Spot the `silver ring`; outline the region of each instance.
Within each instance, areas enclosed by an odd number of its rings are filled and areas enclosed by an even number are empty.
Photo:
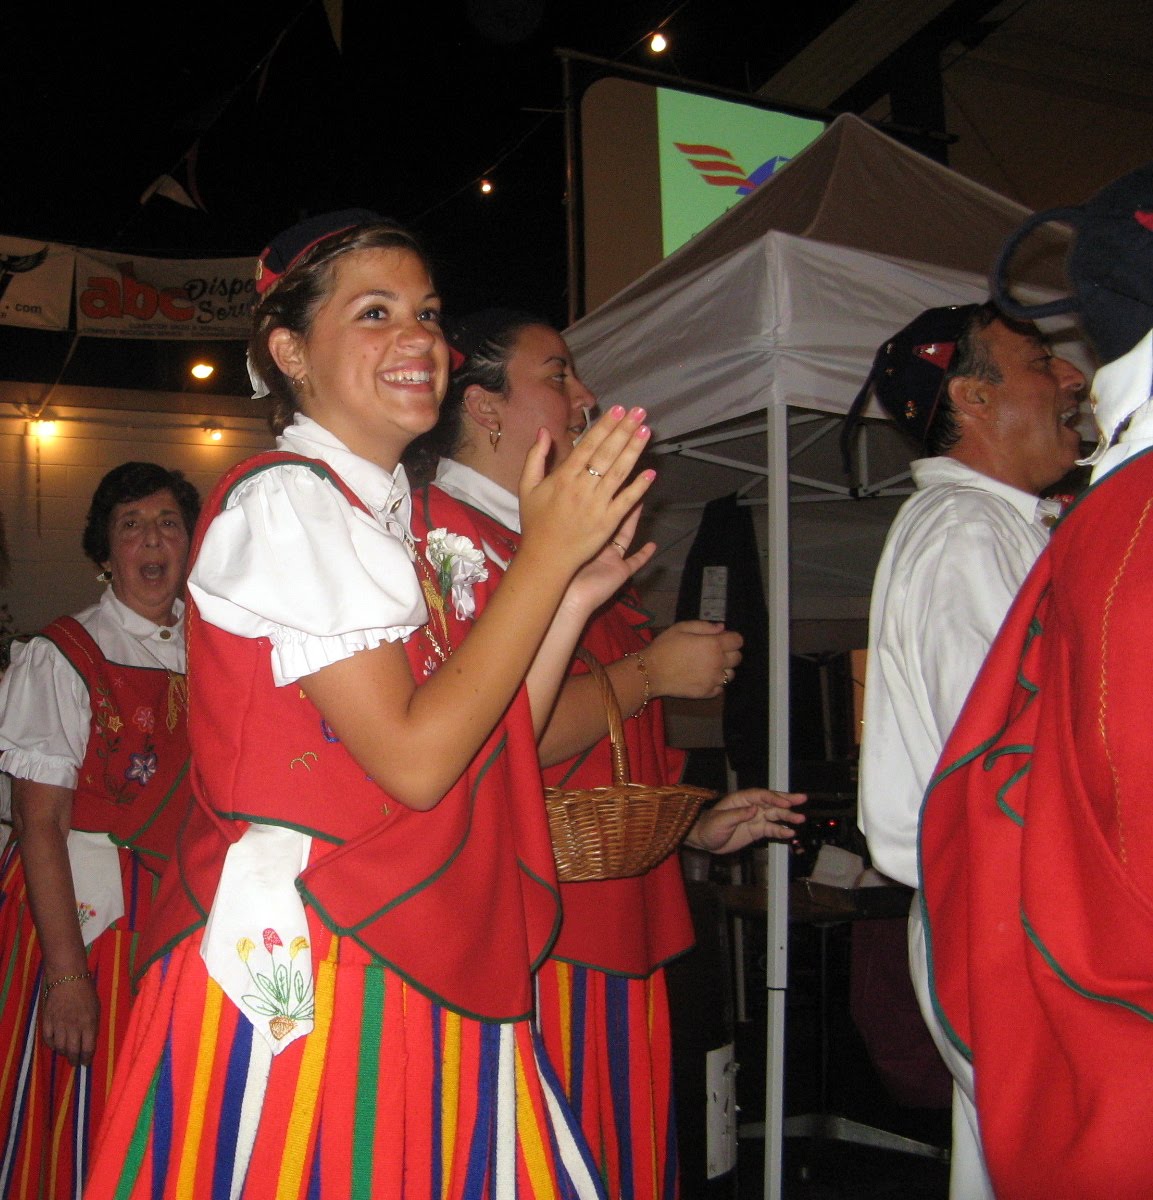
[[[732,677],[728,668],[724,668],[722,675],[722,687],[727,686],[731,681]]]
[[[587,472],[592,476],[597,478],[602,477],[602,473],[597,470],[590,465],[587,465],[586,468]]]

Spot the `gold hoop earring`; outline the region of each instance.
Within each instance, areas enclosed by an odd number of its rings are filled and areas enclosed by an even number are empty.
[[[292,377],[291,382],[293,388],[298,391],[302,390],[306,377],[307,376],[301,375],[300,376]]]
[[[502,431],[499,425],[496,428],[489,431],[488,436],[490,445],[495,453],[500,439],[502,435]]]

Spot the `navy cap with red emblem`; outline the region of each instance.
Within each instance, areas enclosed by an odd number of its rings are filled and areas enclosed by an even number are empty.
[[[328,238],[360,226],[384,222],[385,218],[372,210],[353,208],[318,215],[299,222],[276,236],[259,256],[256,269],[255,286],[258,295],[265,295],[283,275],[316,245]]]
[[[958,343],[979,305],[969,304],[934,308],[925,311],[883,343],[876,353],[872,367],[845,418],[841,432],[841,446],[846,473],[851,473],[850,454],[852,436],[873,393],[898,426],[921,446],[925,445],[945,387],[947,373],[955,356]]]
[[[1053,208],[1035,213],[1004,243],[993,273],[994,301],[1007,315],[1028,320],[1069,313],[1077,313],[1102,366],[1127,354],[1153,326],[1153,163],[1149,163],[1115,180],[1081,205]],[[1016,301],[1010,292],[1009,271],[1014,255],[1031,232],[1047,222],[1062,222],[1074,226],[1074,240],[1065,265],[1073,293],[1054,301],[1029,305]]]

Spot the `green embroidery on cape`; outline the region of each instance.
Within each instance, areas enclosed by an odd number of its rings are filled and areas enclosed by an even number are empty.
[[[1153,1012],[1129,1001],[1092,990],[1077,982],[1060,964],[1053,953],[1048,949],[1022,909],[1020,915],[1022,926],[1031,943],[1060,981],[1078,994],[1087,999],[1120,1007],[1146,1020],[1153,1021]]]

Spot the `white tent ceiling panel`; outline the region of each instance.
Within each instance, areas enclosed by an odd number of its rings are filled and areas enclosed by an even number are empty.
[[[769,232],[756,242],[610,311],[594,313],[573,325],[566,334],[585,379],[604,403],[642,404],[651,409],[656,435],[663,441],[778,405],[844,414],[855,396],[883,339],[925,308],[943,304],[977,302],[987,298],[987,282],[972,274]]]

